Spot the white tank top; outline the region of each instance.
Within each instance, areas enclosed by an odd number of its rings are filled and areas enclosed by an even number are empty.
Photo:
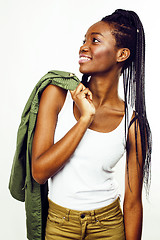
[[[75,151],[63,168],[53,177],[49,179],[49,198],[57,204],[70,209],[83,211],[84,210],[92,210],[106,206],[110,204],[120,196],[118,184],[114,178],[114,167],[123,155],[125,151],[125,118],[124,116],[121,122],[116,129],[108,133],[99,132],[89,129],[87,129],[83,137]],[[73,113],[73,102],[69,90],[64,105],[59,115],[55,133],[55,142],[61,139],[77,122]],[[129,119],[131,119],[133,112],[132,108],[129,106]]]

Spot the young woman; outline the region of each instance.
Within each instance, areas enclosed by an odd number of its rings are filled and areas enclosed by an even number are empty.
[[[145,43],[143,27],[139,18],[134,11],[117,10],[111,15],[107,16],[90,27],[87,32],[82,46],[80,47],[79,56],[80,71],[83,75],[82,83],[79,84],[75,91],[68,92],[60,87],[49,85],[44,91],[41,97],[32,150],[32,175],[38,183],[43,184],[49,179],[49,207],[46,231],[46,240],[53,239],[93,239],[137,240],[141,239],[142,225],[142,184],[149,185],[149,181],[151,146],[151,134],[146,115],[144,89],[144,69]],[[123,215],[120,207],[118,185],[114,178],[114,167],[122,156],[127,149],[124,204]],[[124,89],[124,102],[118,95],[119,76],[123,73]]]

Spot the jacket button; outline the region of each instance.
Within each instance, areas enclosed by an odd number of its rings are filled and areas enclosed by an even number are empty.
[[[85,214],[81,214],[81,217],[82,219],[85,218]]]
[[[72,73],[70,73],[69,76],[72,77],[75,75]]]

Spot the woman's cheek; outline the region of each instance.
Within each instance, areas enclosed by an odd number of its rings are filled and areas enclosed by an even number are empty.
[[[114,52],[113,48],[107,47],[104,47],[97,49],[97,52],[96,50],[94,55],[95,59],[100,60],[106,61],[113,60],[113,59],[115,56],[115,50]]]

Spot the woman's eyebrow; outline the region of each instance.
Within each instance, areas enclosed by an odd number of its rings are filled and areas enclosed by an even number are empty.
[[[103,38],[104,36],[102,33],[98,32],[92,32],[91,35],[95,35],[93,34],[97,35],[101,35]],[[86,36],[87,35],[83,36],[86,37]]]
[[[97,34],[100,35],[104,37],[102,33],[98,32],[92,32],[91,35]]]

